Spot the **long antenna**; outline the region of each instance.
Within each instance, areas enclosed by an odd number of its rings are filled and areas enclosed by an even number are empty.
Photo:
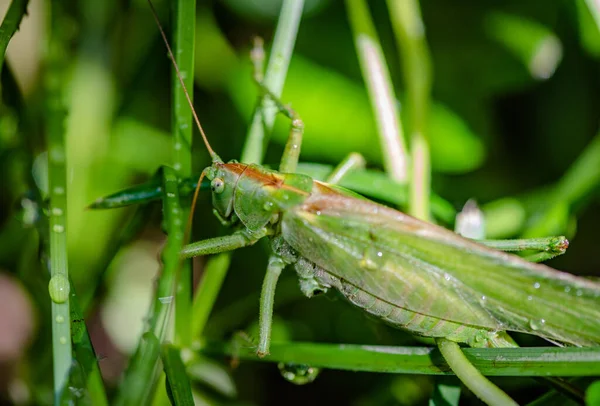
[[[151,1],[152,0],[148,0],[149,5],[162,37],[167,49],[169,56],[173,63],[176,73],[192,112],[195,121],[201,135],[204,143],[210,155],[213,162],[222,162],[221,158],[217,155],[211,147],[198,117],[193,106],[190,96],[184,82],[177,63],[159,19],[156,11]]]

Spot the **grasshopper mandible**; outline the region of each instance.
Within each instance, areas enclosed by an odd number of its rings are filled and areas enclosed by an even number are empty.
[[[537,335],[555,343],[579,346],[600,345],[600,284],[495,250],[438,226],[418,220],[396,210],[371,201],[332,183],[324,183],[295,172],[298,163],[304,124],[292,109],[284,105],[262,84],[258,83],[265,97],[269,97],[293,122],[278,172],[258,165],[224,161],[212,150],[188,96],[193,115],[213,163],[201,173],[211,182],[213,211],[223,224],[238,228],[231,235],[194,242],[183,248],[183,258],[224,252],[251,245],[265,237],[270,239],[272,251],[265,276],[260,302],[260,333],[257,356],[268,355],[275,288],[280,274],[286,266],[293,266],[298,275],[302,291],[308,298],[334,288],[350,302],[391,325],[421,336],[480,347],[516,347],[507,330]],[[164,32],[160,29],[181,84],[185,87]],[[329,178],[338,182],[350,166],[345,166]]]

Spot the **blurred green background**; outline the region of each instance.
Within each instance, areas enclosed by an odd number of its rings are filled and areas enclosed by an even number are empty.
[[[581,275],[598,277],[600,266],[596,240],[600,223],[598,126],[600,122],[600,32],[584,0],[541,0],[496,2],[425,0],[420,3],[434,70],[433,102],[429,126],[433,171],[433,191],[448,200],[458,210],[472,197],[486,210],[489,236],[501,238],[566,234],[572,242],[567,254],[550,262],[550,266]],[[66,122],[69,266],[78,292],[87,308],[86,318],[108,387],[114,388],[130,353],[136,346],[159,266],[158,254],[164,241],[160,226],[160,203],[150,205],[143,229],[128,245],[117,244],[133,208],[100,211],[85,210],[95,199],[148,179],[160,166],[171,163],[170,118],[171,65],[145,0],[90,2],[66,1],[60,9],[61,35],[68,42],[63,85],[67,110]],[[43,57],[48,3],[31,1],[29,16],[12,42],[2,74],[2,102],[0,120],[0,270],[10,291],[27,298],[16,310],[1,306],[0,319],[24,332],[14,338],[15,347],[0,348],[0,366],[6,365],[7,374],[0,374],[0,389],[6,398],[18,381],[28,388],[49,386],[50,357],[49,302],[34,216],[44,214],[30,193],[38,187],[43,197],[47,174],[43,131],[45,95],[40,86],[44,70]],[[336,164],[350,151],[362,152],[371,168],[381,168],[381,156],[371,109],[364,87],[343,1],[307,0],[283,96],[306,122],[302,161]],[[280,5],[280,1],[198,1],[196,35],[194,104],[214,149],[226,160],[239,158],[257,94],[248,57],[252,36],[262,36],[269,47]],[[220,361],[207,374],[214,377],[215,384],[195,383],[207,402],[228,402],[239,404],[425,404],[435,381],[429,377],[323,371],[311,385],[297,386],[285,381],[275,365],[244,362],[233,370]],[[274,340],[394,345],[415,343],[415,338],[365,317],[360,311],[334,298],[302,299],[292,271],[283,274],[276,304]],[[240,329],[256,336],[259,291],[266,264],[266,243],[237,251],[207,329],[207,337],[224,340]],[[370,6],[401,106],[403,99],[402,71],[385,3],[372,1]],[[195,239],[224,233],[211,212],[209,195],[202,192],[195,219]],[[531,379],[498,379],[498,383],[520,395],[519,401],[531,400],[545,391]],[[280,116],[264,162],[278,163],[290,122]],[[562,177],[580,156],[590,150],[589,165],[582,171],[591,177],[584,186]],[[198,173],[210,162],[199,137],[194,145],[194,171]],[[518,337],[524,345],[544,344],[534,337]],[[167,16],[167,1],[155,1],[161,15]],[[200,278],[203,260],[197,261],[196,271]],[[463,403],[477,402],[463,393]]]

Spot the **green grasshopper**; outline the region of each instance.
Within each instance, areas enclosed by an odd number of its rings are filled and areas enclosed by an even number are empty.
[[[195,120],[213,164],[203,170],[199,183],[205,177],[210,180],[214,213],[223,224],[237,228],[232,234],[195,242],[185,246],[182,252],[184,258],[225,252],[254,244],[262,238],[269,237],[272,250],[263,284],[260,302],[260,334],[257,353],[261,357],[269,353],[271,326],[275,288],[281,272],[286,266],[293,266],[298,275],[301,290],[308,298],[335,289],[350,302],[391,325],[420,336],[438,339],[442,353],[453,367],[444,347],[449,342],[466,344],[473,347],[516,347],[507,330],[537,335],[559,345],[592,346],[600,345],[600,284],[556,270],[544,265],[532,263],[514,255],[495,250],[443,228],[411,217],[394,209],[374,202],[332,183],[325,183],[295,172],[298,164],[304,124],[292,109],[284,105],[267,89],[259,83],[261,89],[292,121],[291,130],[278,171],[236,161],[224,162],[212,149],[188,97]],[[185,87],[163,30],[159,27],[181,84]],[[339,180],[351,166],[344,165],[329,178]]]

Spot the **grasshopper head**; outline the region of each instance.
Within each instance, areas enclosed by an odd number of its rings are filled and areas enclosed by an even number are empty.
[[[211,182],[211,186],[213,206],[221,219],[225,221],[231,220],[234,213],[234,191],[241,173],[243,172],[242,165],[233,162],[227,163],[216,162],[205,170],[206,176]]]

